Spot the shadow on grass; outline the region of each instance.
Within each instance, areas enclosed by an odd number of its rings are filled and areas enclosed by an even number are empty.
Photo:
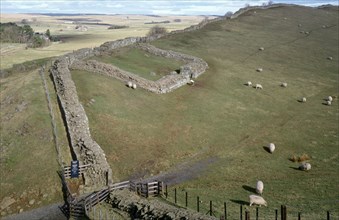
[[[243,185],[242,188],[252,193],[256,193],[256,189],[252,187],[245,185]]]
[[[230,201],[237,204],[242,205],[249,205],[249,202],[248,202],[241,200],[237,200],[231,199]]]
[[[301,171],[303,170],[298,169],[300,168],[292,167],[288,167],[295,170]]]
[[[265,146],[263,146],[263,148],[266,152],[271,153],[269,149],[269,147]]]

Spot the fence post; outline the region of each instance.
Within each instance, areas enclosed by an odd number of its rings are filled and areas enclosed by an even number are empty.
[[[301,214],[302,213],[298,212],[298,220],[301,220]]]
[[[188,205],[188,192],[185,192],[185,207],[189,206]]]
[[[200,204],[199,196],[197,196],[197,212],[199,212],[199,202]]]
[[[243,208],[241,204],[240,207],[240,220],[244,219],[242,218],[243,216],[242,214],[243,210],[242,212]]]
[[[175,199],[174,197],[175,201],[175,205],[177,202],[177,189],[175,187],[174,192],[175,196],[174,194]]]
[[[260,208],[256,207],[256,220],[259,220],[259,209]]]
[[[245,220],[250,220],[250,213],[247,209],[245,212]]]
[[[330,220],[330,213],[331,212],[327,211],[327,220]]]
[[[278,220],[278,209],[275,209],[275,220]]]
[[[212,205],[212,201],[210,201],[210,209],[209,213],[210,211],[210,216],[212,216],[213,212],[212,207],[213,209]]]
[[[224,202],[224,212],[225,220],[227,220],[227,211],[226,202]]]
[[[281,205],[281,220],[286,220],[287,216],[286,215],[286,206],[285,205]]]

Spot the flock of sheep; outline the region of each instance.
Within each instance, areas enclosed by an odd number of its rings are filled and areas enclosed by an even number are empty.
[[[256,193],[259,195],[250,195],[249,198],[250,202],[250,206],[254,205],[253,204],[261,206],[262,205],[267,206],[267,202],[265,200],[262,196],[264,188],[264,184],[263,181],[259,180],[258,179],[256,186]],[[311,168],[311,164],[307,162],[305,163],[300,164],[299,169],[305,171],[309,171]],[[269,152],[272,154],[275,150],[276,148],[274,143],[269,143],[269,145],[267,147],[268,152]]]
[[[251,207],[254,203],[254,205],[258,205],[260,206],[262,205],[267,206],[267,202],[265,200],[262,196],[264,187],[264,183],[260,180],[258,180],[256,186],[256,191],[258,195],[249,195],[250,205]],[[305,164],[305,162],[301,164],[300,163],[299,169],[305,171],[309,171],[311,168],[311,164],[307,162]],[[253,84],[251,83],[253,82],[249,81],[244,84],[247,86],[252,87],[256,89],[263,89],[263,86],[260,84]],[[332,105],[332,102],[334,98],[331,96],[329,96],[323,100],[327,101],[323,104],[330,106]],[[275,151],[275,147],[274,143],[270,143],[267,147],[268,152],[272,153]],[[306,97],[303,97],[297,101],[304,103],[307,101]],[[286,88],[288,83],[284,82],[280,84],[281,87]],[[259,68],[255,70],[258,72],[262,72],[264,68]],[[265,49],[261,46],[258,50],[262,51]],[[328,60],[332,60],[334,58],[330,57],[329,56]]]

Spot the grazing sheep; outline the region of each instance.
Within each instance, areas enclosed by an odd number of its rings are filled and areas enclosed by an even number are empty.
[[[137,88],[137,85],[134,83],[133,82],[132,88],[135,89]]]
[[[311,164],[309,163],[302,163],[301,165],[300,163],[299,169],[305,171],[309,171],[311,168]]]
[[[333,100],[332,96],[328,96],[326,100],[332,102]]]
[[[260,51],[264,51],[264,47],[260,47],[259,49]]]
[[[333,60],[333,57],[330,56],[326,58],[329,60]]]
[[[306,101],[306,97],[303,97],[301,100],[301,102],[305,103]]]
[[[326,101],[326,105],[331,106],[331,104],[332,102],[328,100]]]
[[[129,81],[128,80],[127,85],[130,89],[132,87],[132,83],[133,82]]]
[[[275,149],[275,144],[274,143],[270,143],[268,147],[270,153],[273,153]]]
[[[309,35],[311,33],[309,32],[305,32],[306,35]]]
[[[261,195],[263,194],[264,185],[262,181],[258,180],[260,181],[257,181],[256,190],[257,193]]]
[[[255,204],[260,206],[262,205],[267,206],[267,202],[260,196],[256,195],[250,195],[249,198],[250,202],[250,206],[252,206],[252,204]]]
[[[255,87],[255,89],[263,89],[262,85],[260,84],[256,84]]]
[[[285,82],[281,84],[281,87],[286,88],[287,87],[287,83]]]
[[[191,79],[188,83],[188,85],[194,85],[195,81]]]
[[[263,68],[259,68],[255,71],[260,72],[264,71],[263,70]]]
[[[253,82],[249,81],[245,84],[248,86],[252,86],[252,83]]]

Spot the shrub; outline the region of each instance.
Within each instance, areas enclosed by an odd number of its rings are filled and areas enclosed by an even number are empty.
[[[154,36],[162,34],[166,34],[167,33],[167,29],[163,27],[157,25],[153,27],[149,30],[149,31],[147,35],[148,36]]]

